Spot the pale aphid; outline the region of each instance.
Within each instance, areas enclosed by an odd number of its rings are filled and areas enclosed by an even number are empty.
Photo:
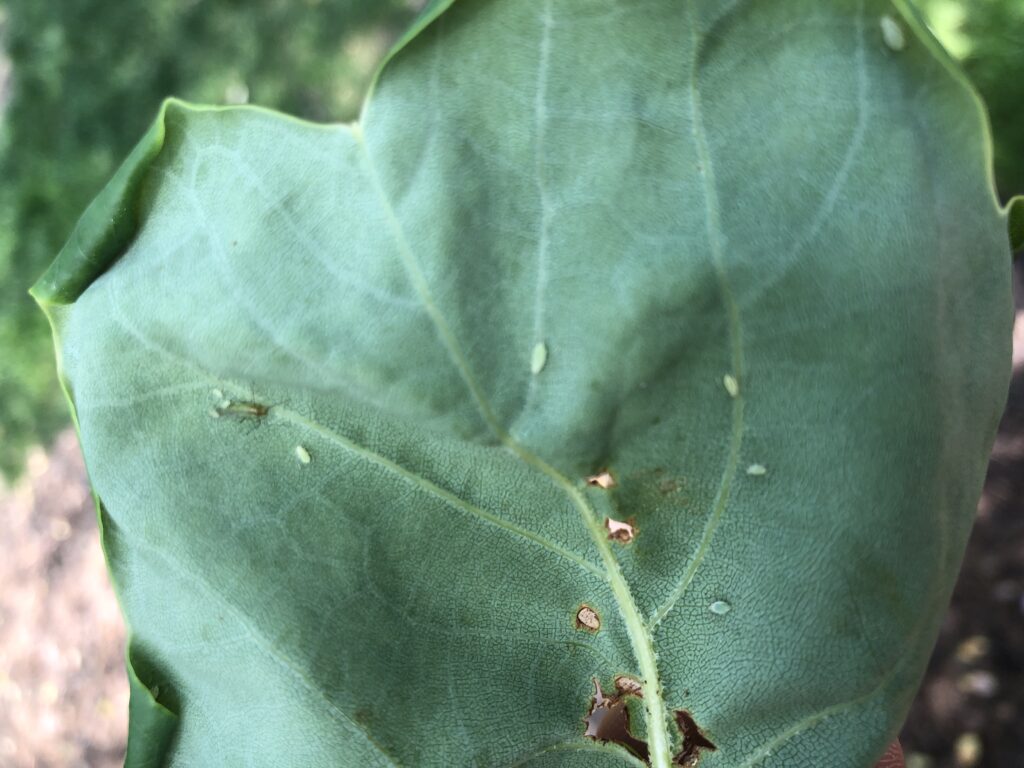
[[[545,342],[538,342],[532,350],[530,367],[532,375],[537,375],[543,370],[547,362],[548,352]]]
[[[714,615],[725,615],[731,611],[732,607],[728,602],[721,600],[717,600],[710,604],[709,609]]]
[[[223,392],[219,389],[214,388],[211,392],[211,394],[216,400],[220,401],[224,399]]]
[[[301,445],[296,445],[294,449],[295,455],[301,464],[308,465],[311,461],[311,455],[305,447]]]
[[[767,470],[764,465],[755,463],[748,466],[746,470],[746,474],[752,476],[763,476],[767,474]]]
[[[738,380],[732,374],[725,374],[723,377],[723,384],[730,397],[734,398],[738,397],[740,389]]]
[[[887,13],[880,18],[880,26],[883,40],[887,47],[894,51],[902,51],[906,45],[906,38],[903,30],[899,22]]]

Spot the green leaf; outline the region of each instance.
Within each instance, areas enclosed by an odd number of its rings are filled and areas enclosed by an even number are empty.
[[[161,768],[176,729],[177,715],[158,701],[161,691],[158,683],[153,683],[151,688],[141,681],[138,672],[140,668],[138,651],[130,648],[126,665],[130,692],[129,715],[131,726],[126,751],[125,768]],[[147,665],[143,659],[142,665]]]
[[[315,126],[256,109],[209,109],[168,102],[141,156],[81,222],[78,248],[66,250],[35,292],[51,317],[93,484],[107,511],[104,542],[136,642],[180,716],[166,764],[341,765],[619,766],[700,759],[701,766],[870,765],[897,730],[920,678],[957,570],[1007,386],[1012,315],[1006,215],[995,203],[988,175],[988,139],[977,100],[901,1],[685,3],[509,0],[434,4],[382,70],[357,125]],[[137,227],[128,238],[109,236],[108,219],[129,210]],[[619,674],[642,681],[643,699],[613,691]]]

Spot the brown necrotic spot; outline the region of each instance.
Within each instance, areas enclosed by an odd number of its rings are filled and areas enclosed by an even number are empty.
[[[605,518],[605,526],[608,531],[608,538],[623,544],[627,544],[633,541],[636,533],[636,528],[633,520],[625,521],[620,521],[609,518]]]
[[[683,748],[674,758],[674,763],[681,768],[693,768],[699,764],[701,750],[716,751],[716,745],[708,739],[697,725],[691,714],[685,710],[675,710],[674,716],[683,739]]]
[[[636,678],[626,675],[620,675],[615,677],[614,682],[616,690],[621,696],[631,695],[639,698],[643,697],[642,685]]]
[[[634,737],[630,731],[630,717],[628,708],[624,697],[617,695],[604,696],[598,681],[594,679],[595,694],[588,713],[584,720],[586,725],[585,736],[598,741],[618,743],[645,763],[649,762],[649,752],[647,743]]]
[[[575,618],[575,625],[577,629],[596,632],[600,629],[601,623],[599,614],[590,606],[583,604],[578,608]]]

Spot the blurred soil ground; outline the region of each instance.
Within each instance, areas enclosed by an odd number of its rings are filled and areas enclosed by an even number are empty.
[[[901,736],[908,753],[908,768],[1024,768],[1024,260],[1018,259],[1015,270],[1016,321],[1014,329],[1014,373],[1007,406],[989,465],[985,488],[957,586],[926,676]]]
[[[75,436],[69,429],[59,437],[48,454],[38,449],[31,457],[25,479],[15,488],[0,492],[0,768],[113,768],[123,761],[128,693],[123,668],[124,630],[104,566],[95,517]],[[1024,269],[1017,265],[1018,320],[1015,327],[1015,375],[963,569],[924,683],[902,733],[909,768],[1022,768],[1024,764],[1024,308]]]
[[[0,495],[0,736],[0,765],[4,768],[113,768],[122,764],[127,721],[128,692],[123,663],[124,627],[108,579],[100,545],[96,517],[74,431],[61,433],[48,454],[38,449],[30,456],[26,475],[16,488]]]

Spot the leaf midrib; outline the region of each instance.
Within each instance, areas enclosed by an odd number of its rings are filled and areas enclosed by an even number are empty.
[[[471,370],[458,342],[437,305],[419,263],[381,181],[360,124],[352,123],[349,129],[362,156],[369,180],[381,204],[406,271],[451,360],[467,387],[482,418],[500,442],[526,464],[541,472],[563,491],[578,512],[604,564],[606,579],[610,585],[634,652],[643,686],[651,764],[653,768],[671,768],[671,744],[667,727],[668,720],[651,633],[638,607],[601,524],[590,505],[573,482],[548,463],[513,439],[500,423]]]

